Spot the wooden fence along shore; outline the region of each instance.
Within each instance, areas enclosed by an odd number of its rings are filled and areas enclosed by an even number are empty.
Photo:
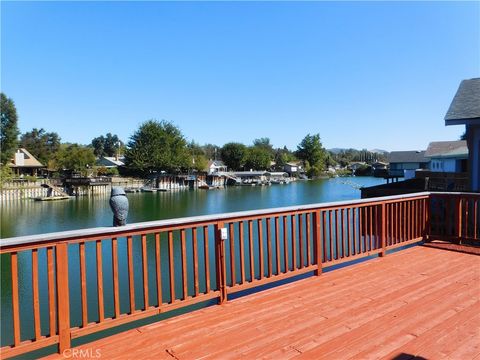
[[[6,358],[58,343],[59,353],[71,347],[72,339],[182,307],[214,299],[222,304],[234,293],[309,272],[321,276],[323,268],[374,255],[385,256],[389,250],[407,245],[439,238],[452,241],[480,241],[479,194],[459,193],[421,193],[364,200],[320,204],[224,214],[131,224],[121,228],[98,228],[2,239],[0,252],[9,266],[11,278],[3,280],[11,284],[10,324],[11,341],[2,348],[2,356]],[[31,291],[31,300],[19,293],[20,286]],[[30,308],[33,315],[29,320],[21,313]],[[42,313],[40,304],[49,311]]]

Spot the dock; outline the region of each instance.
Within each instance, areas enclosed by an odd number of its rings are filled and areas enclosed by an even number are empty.
[[[418,246],[388,256],[326,273],[319,277],[313,277],[229,301],[221,306],[214,306],[145,326],[79,346],[77,350],[99,349],[103,357],[110,359],[131,359],[132,357],[146,359],[260,359],[347,359],[351,358],[362,359],[472,359],[480,355],[480,272],[480,256]],[[62,356],[54,355],[46,359],[62,359]]]
[[[2,311],[13,320],[2,325],[6,330],[2,358],[7,358],[55,345],[59,354],[75,350],[79,341],[91,341],[79,346],[80,350],[99,349],[103,358],[160,358],[191,359],[203,358],[342,359],[474,359],[480,357],[480,255],[480,193],[423,192],[411,194],[369,199],[305,205],[144,222],[117,227],[95,228],[1,239],[0,254],[9,260],[4,276],[11,285],[11,300]],[[157,314],[168,318],[139,328],[134,321],[144,319],[154,322]],[[103,330],[117,331],[128,324],[131,329],[102,339]],[[24,309],[34,310],[31,320],[25,321]],[[22,292],[28,285],[31,289],[31,298]],[[193,304],[201,310],[189,312]],[[42,314],[39,303],[46,304]],[[40,285],[49,291],[39,292]],[[25,268],[26,261],[34,265]]]

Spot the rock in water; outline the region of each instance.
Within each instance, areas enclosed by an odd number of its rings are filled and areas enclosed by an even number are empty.
[[[128,213],[129,208],[129,204],[128,199],[125,192],[123,188],[119,187],[112,187],[111,192],[110,202],[110,206],[114,214],[113,219],[113,226],[118,227],[116,226],[121,226],[126,225],[126,221]]]

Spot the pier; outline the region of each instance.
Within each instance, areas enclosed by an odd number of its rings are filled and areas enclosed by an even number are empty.
[[[82,345],[79,349],[100,349],[104,357],[145,357],[189,359],[204,356],[219,357],[324,358],[422,356],[429,358],[447,358],[460,353],[462,359],[478,357],[478,332],[480,328],[478,274],[480,256],[444,250],[433,246],[439,241],[477,250],[480,239],[479,194],[425,192],[391,197],[260,210],[138,223],[118,228],[97,228],[2,239],[0,252],[10,259],[12,342],[2,348],[2,357],[6,358],[57,344],[59,354],[74,347],[77,339],[138,320],[199,304],[219,304]],[[19,294],[19,283],[23,281],[31,282],[32,301],[27,305]],[[30,276],[19,276],[19,268],[26,260],[32,263]],[[314,276],[269,289],[263,286],[310,275]],[[32,320],[26,323],[20,312],[27,307],[32,308]],[[367,261],[340,269],[334,267],[365,259]],[[47,305],[49,316],[42,316],[39,303]],[[41,273],[47,274],[45,284],[38,280]],[[44,285],[48,291],[38,291]]]

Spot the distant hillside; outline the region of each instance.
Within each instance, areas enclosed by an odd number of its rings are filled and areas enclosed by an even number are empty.
[[[343,148],[332,148],[326,150],[334,154],[338,154],[342,152],[344,152],[348,150],[352,150],[360,152],[364,150],[362,149]],[[368,152],[382,154],[388,154],[388,151],[379,149],[373,149],[371,150],[367,150]]]

